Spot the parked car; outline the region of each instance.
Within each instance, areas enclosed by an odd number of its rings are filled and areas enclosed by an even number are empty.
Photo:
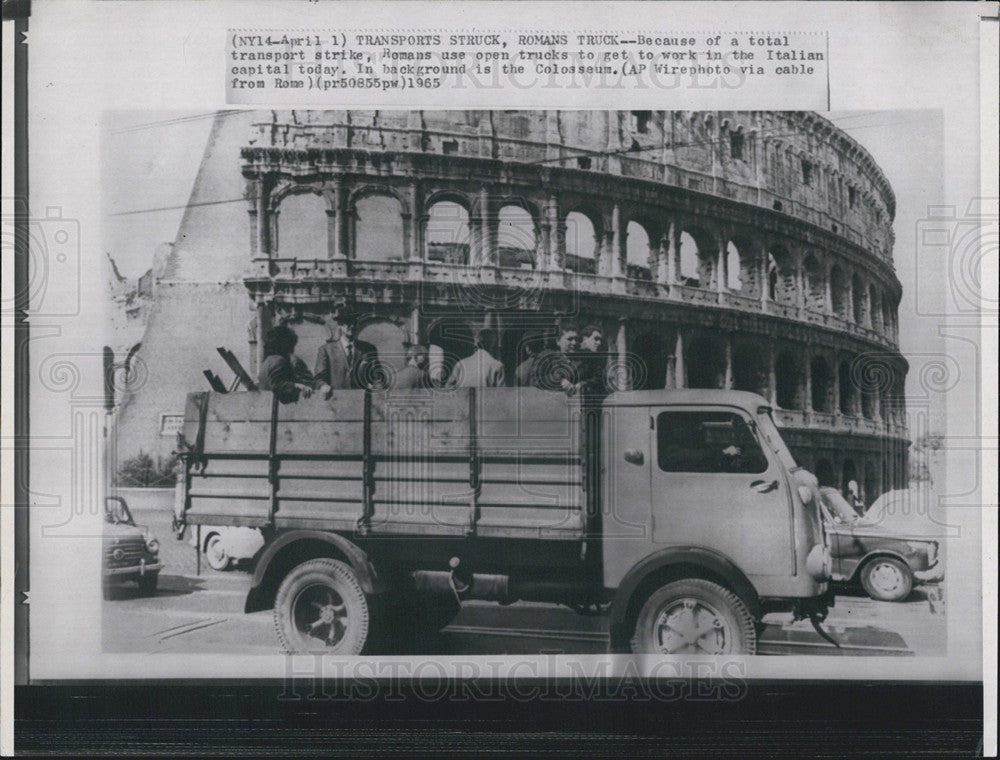
[[[201,549],[210,567],[219,571],[229,570],[235,562],[253,557],[264,544],[264,539],[259,529],[245,527],[216,526],[203,526],[201,532]]]
[[[858,581],[871,598],[886,601],[901,601],[907,598],[915,585],[943,579],[943,565],[940,561],[940,536],[931,531],[910,530],[894,521],[875,521],[871,510],[861,517],[835,487],[821,487],[822,509],[831,552],[832,580],[853,583]]]
[[[159,543],[146,527],[136,525],[125,500],[120,497],[110,496],[105,499],[105,523],[103,539],[103,577],[105,594],[111,586],[127,582],[136,582],[140,591],[145,594],[154,594],[157,585],[159,572],[163,566],[159,558]]]

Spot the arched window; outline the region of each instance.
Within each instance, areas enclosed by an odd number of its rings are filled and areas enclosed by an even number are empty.
[[[780,276],[779,271],[778,264],[773,254],[770,251],[766,253],[765,272],[768,300],[776,302],[779,285],[779,280]]]
[[[692,235],[683,231],[680,236],[680,270],[679,274],[682,284],[696,287],[700,285],[699,266],[699,252],[697,244]]]
[[[796,304],[796,277],[790,256],[786,250],[778,245],[769,250],[769,281],[770,293],[772,300],[779,304],[792,305]],[[771,268],[772,262],[774,266],[773,275]]]
[[[691,388],[712,389],[724,387],[726,367],[725,356],[725,347],[721,340],[709,334],[699,334],[695,333],[685,343],[684,361],[687,377],[687,387]]]
[[[321,196],[312,192],[290,194],[282,199],[278,207],[277,228],[277,253],[280,258],[314,259],[325,259],[329,257],[328,238],[328,219],[326,213],[326,204]]]
[[[729,291],[742,291],[744,286],[743,277],[743,258],[738,247],[734,242],[730,241],[727,245],[727,279],[726,286]]]
[[[627,276],[637,279],[651,279],[651,261],[652,255],[649,236],[645,228],[640,224],[634,221],[630,221],[626,228]]]
[[[791,352],[782,352],[776,359],[775,367],[776,379],[776,398],[777,404],[780,408],[793,410],[802,409],[804,384],[799,362]]]
[[[403,259],[403,230],[402,207],[397,198],[386,195],[370,195],[362,198],[355,204],[354,233],[354,255],[357,260],[378,261],[398,261]]]
[[[767,364],[767,350],[766,343],[759,339],[749,338],[738,338],[734,341],[733,352],[733,386],[735,390],[754,392],[768,398],[769,372]]]
[[[848,288],[845,276],[840,267],[835,265],[830,269],[830,277],[832,308],[834,314],[842,319],[846,320],[849,318],[848,311],[849,307]]]
[[[893,321],[893,307],[888,296],[882,299],[883,317],[882,321],[884,334],[890,338],[894,336]]]
[[[596,272],[596,259],[597,241],[594,226],[589,217],[581,212],[570,212],[566,218],[566,268],[572,271],[592,274]]]
[[[861,279],[857,274],[852,277],[851,285],[853,304],[853,316],[855,324],[864,326],[867,322],[867,303],[866,294]]]
[[[826,311],[826,287],[821,268],[817,260],[811,254],[803,261],[803,266],[806,291],[805,296],[805,306],[810,310],[821,313]]]
[[[854,416],[857,412],[857,397],[858,389],[851,375],[850,363],[844,359],[838,366],[839,399],[840,403],[840,410],[842,414]]]
[[[532,217],[522,206],[506,205],[501,208],[498,215],[498,230],[497,237],[499,266],[519,268],[530,268],[534,266],[536,247],[535,225]]]
[[[823,458],[816,461],[816,476],[820,486],[831,487],[835,486],[833,468],[829,460]]]
[[[832,411],[833,400],[832,396],[833,386],[833,380],[830,368],[826,360],[822,357],[817,356],[812,358],[810,366],[811,374],[811,398],[812,408],[817,412],[828,413]]]
[[[469,262],[470,239],[471,235],[468,211],[461,205],[451,201],[438,201],[429,208],[425,237],[426,243],[426,256],[428,260],[456,264],[465,264]]]
[[[882,309],[879,293],[875,286],[871,285],[868,292],[869,296],[869,307],[870,323],[872,328],[877,331],[881,331]]]

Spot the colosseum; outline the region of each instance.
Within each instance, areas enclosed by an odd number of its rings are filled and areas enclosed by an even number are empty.
[[[769,399],[795,456],[824,483],[844,488],[854,480],[866,502],[906,481],[908,447],[903,388],[908,362],[899,354],[897,309],[902,291],[892,261],[895,197],[884,175],[866,149],[819,114],[800,112],[484,111],[340,111],[232,112],[217,115],[177,239],[159,275],[133,382],[119,413],[119,455],[143,449],[166,457],[172,444],[166,420],[182,412],[186,392],[206,388],[204,368],[226,375],[215,347],[228,346],[252,374],[259,364],[262,331],[278,320],[295,325],[300,355],[310,360],[326,336],[323,317],[349,301],[361,311],[360,337],[376,345],[385,364],[399,368],[410,343],[427,344],[439,362],[471,354],[473,330],[485,324],[497,328],[508,383],[524,353],[525,336],[567,322],[600,325],[613,350],[616,383],[628,388],[731,388],[754,391]]]

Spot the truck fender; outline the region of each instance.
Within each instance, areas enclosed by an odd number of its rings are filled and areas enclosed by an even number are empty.
[[[666,548],[645,557],[628,572],[615,590],[610,611],[610,630],[612,647],[619,646],[630,638],[633,633],[628,628],[630,608],[635,594],[646,580],[668,568],[687,566],[692,568],[693,572],[685,577],[699,577],[699,570],[707,579],[719,581],[740,597],[748,606],[754,617],[759,619],[762,614],[761,604],[755,588],[743,573],[730,559],[719,553],[703,547],[693,546],[675,546]]]
[[[254,572],[244,611],[248,613],[270,608],[273,604],[275,594],[285,573],[293,567],[314,557],[331,556],[343,560],[352,567],[365,594],[379,594],[387,590],[387,585],[379,576],[374,565],[366,553],[351,541],[338,534],[323,531],[303,529],[285,532],[262,548],[256,559]],[[294,545],[304,546],[306,541],[312,545],[311,550],[296,561]],[[316,542],[325,545],[317,547]]]

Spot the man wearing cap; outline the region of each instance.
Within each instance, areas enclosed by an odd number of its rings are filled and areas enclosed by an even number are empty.
[[[332,321],[329,340],[318,350],[314,373],[314,382],[316,389],[327,399],[332,389],[366,388],[378,381],[379,375],[377,350],[374,345],[356,339],[357,313],[350,309],[341,309]]]

